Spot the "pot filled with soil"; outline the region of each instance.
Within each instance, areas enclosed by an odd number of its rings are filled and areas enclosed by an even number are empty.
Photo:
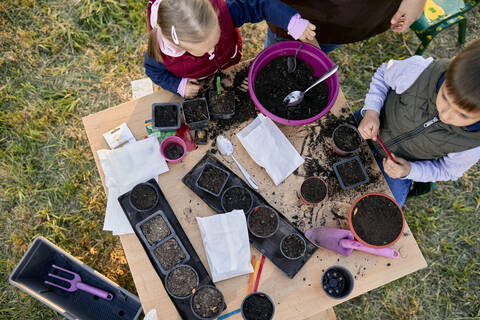
[[[159,267],[164,274],[167,274],[169,270],[178,264],[184,262],[190,258],[188,254],[182,244],[173,237],[163,242],[162,242],[153,249],[154,255]]]
[[[197,287],[199,282],[199,278],[197,273],[195,269],[188,265],[182,264],[176,266],[172,269],[169,272],[165,278],[165,287],[168,293],[173,297],[179,299],[185,299],[191,296],[195,291]]]
[[[325,293],[329,296],[335,299],[341,299],[347,297],[351,293],[353,289],[354,281],[353,277],[349,270],[341,266],[332,266],[326,270],[322,277],[322,287]]]
[[[213,319],[219,315],[223,311],[224,307],[224,299],[223,295],[215,286],[205,285],[198,288],[191,298],[190,303],[191,309],[194,315],[199,319]]]
[[[161,131],[174,131],[180,127],[181,122],[180,107],[180,103],[168,102],[170,103],[156,103],[152,104],[152,127]]]
[[[150,246],[154,245],[159,242],[166,238],[172,234],[172,229],[169,223],[162,214],[155,214],[137,224],[137,231],[139,231],[143,237]]]
[[[185,157],[187,148],[185,142],[180,137],[176,136],[170,136],[165,138],[162,142],[160,146],[160,151],[165,160],[172,163],[177,163],[181,161]]]
[[[316,121],[325,115],[334,106],[339,90],[339,80],[337,72],[320,84],[313,88],[306,94],[302,103],[294,107],[287,107],[283,104],[283,100],[288,93],[297,90],[304,90],[312,84],[322,75],[330,69],[334,64],[329,57],[318,48],[312,45],[304,43],[297,56],[297,67],[293,73],[287,73],[287,57],[294,55],[300,43],[296,41],[282,41],[263,50],[255,59],[249,69],[248,79],[249,93],[256,107],[266,116],[279,123],[290,125],[303,125]]]
[[[185,100],[182,102],[182,106],[183,116],[186,124],[192,129],[206,127],[210,119],[207,101],[205,98],[194,98],[196,99]]]
[[[226,184],[230,176],[230,173],[223,169],[211,163],[207,162],[204,166],[196,182],[196,186],[202,190],[207,192],[217,197],[219,196]]]
[[[280,246],[280,251],[284,257],[290,260],[295,260],[300,258],[305,255],[306,249],[306,240],[299,235],[295,233],[291,233],[291,234],[284,236],[281,241]]]
[[[245,297],[241,305],[241,312],[244,320],[272,320],[274,313],[274,304],[271,298],[266,294],[262,292],[254,292]]]
[[[384,248],[393,244],[399,240],[403,232],[405,225],[404,215],[402,210],[395,200],[385,194],[377,193],[369,193],[360,197],[355,201],[350,209],[348,216],[348,221],[349,227],[356,239],[364,245],[375,248]]]
[[[352,153],[357,151],[360,147],[362,142],[362,138],[356,127],[350,124],[341,124],[335,128],[332,135],[332,147],[334,152],[342,156],[345,156]]]
[[[326,183],[322,178],[316,177],[310,177],[305,179],[300,188],[300,197],[302,201],[306,204],[311,205],[320,203],[327,199],[328,195],[328,187]]]
[[[219,119],[224,120],[231,119],[235,114],[235,91],[224,91],[219,95],[217,91],[213,91],[209,91],[208,100],[209,109],[210,115],[212,119]]]
[[[236,209],[243,210],[245,214],[249,213],[252,207],[253,203],[253,198],[250,192],[246,188],[239,186],[233,186],[226,189],[223,193],[221,199],[221,205],[224,212],[230,212]]]
[[[134,210],[141,212],[146,212],[151,210],[157,206],[159,200],[159,196],[158,192],[154,187],[154,186],[148,183],[140,183],[135,186],[129,193],[129,203]]]
[[[248,216],[247,221],[248,228],[251,233],[255,236],[261,238],[267,238],[272,236],[278,230],[279,224],[279,217],[276,211],[270,207],[264,206],[259,206],[254,209]]]
[[[359,156],[354,156],[354,157],[343,160],[334,164],[333,168],[338,180],[340,185],[343,190],[347,190],[369,182],[370,180],[365,168],[362,163]]]
[[[195,144],[200,145],[206,145],[208,141],[208,137],[207,130],[203,129],[197,129],[199,130],[195,130],[194,139]]]

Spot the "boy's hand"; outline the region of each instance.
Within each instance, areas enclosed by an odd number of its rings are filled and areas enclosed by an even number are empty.
[[[367,110],[365,114],[358,127],[358,129],[360,133],[364,139],[371,139],[375,141],[378,134],[380,125],[379,116],[378,112],[377,112],[373,110]]]
[[[303,42],[311,43],[315,40],[315,36],[316,34],[314,30],[316,29],[316,26],[310,23],[309,22],[303,33],[298,39],[299,40]]]
[[[411,168],[410,162],[402,158],[398,157],[396,157],[392,152],[392,156],[395,160],[396,161],[392,161],[392,160],[388,158],[384,159],[383,160],[384,171],[392,178],[403,178],[407,176],[410,172]]]
[[[185,98],[193,98],[198,94],[200,87],[201,87],[199,81],[195,79],[188,79],[185,89]]]
[[[403,0],[400,5],[397,11],[394,15],[391,20],[391,27],[392,31],[397,32],[406,32],[413,22],[415,22],[420,16],[423,11],[426,0]]]

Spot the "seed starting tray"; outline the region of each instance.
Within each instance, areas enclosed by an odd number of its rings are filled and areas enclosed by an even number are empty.
[[[167,270],[163,268],[155,254],[154,250],[169,240],[174,239],[178,242],[180,248],[186,257],[176,264],[186,264],[194,268],[198,275],[199,281],[198,287],[205,285],[215,286],[209,275],[184,231],[156,181],[153,178],[146,182],[150,184],[158,191],[159,199],[156,207],[146,212],[138,212],[129,204],[129,196],[130,192],[121,195],[118,200],[130,223],[148,256],[153,266],[157,272],[166,288],[166,273],[174,267]],[[165,221],[171,233],[161,240],[152,244],[148,242],[141,229],[142,225],[156,216],[161,216]],[[183,319],[197,319],[190,307],[190,297],[181,299],[175,298],[169,295],[177,310]]]
[[[293,226],[290,221],[271,205],[258,193],[254,190],[220,161],[212,155],[208,153],[182,178],[183,183],[187,186],[217,213],[224,213],[221,204],[221,196],[225,190],[232,186],[240,186],[248,189],[251,193],[253,197],[253,204],[252,209],[260,205],[265,205],[275,209],[279,216],[279,227],[275,234],[268,238],[259,238],[255,236],[249,231],[249,238],[254,247],[257,249],[290,278],[293,278],[318,248],[304,237],[303,233]],[[206,162],[211,163],[229,172],[230,176],[222,191],[220,196],[216,197],[211,194],[200,189],[196,184],[196,182]],[[282,238],[291,233],[298,233],[306,242],[307,246],[306,251],[304,256],[296,260],[290,260],[283,256],[280,250],[280,245]]]

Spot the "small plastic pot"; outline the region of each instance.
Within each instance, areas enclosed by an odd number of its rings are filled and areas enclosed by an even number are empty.
[[[196,284],[194,289],[196,290],[198,286],[199,282],[199,278],[198,274],[194,268],[188,265],[184,264],[180,264],[178,265],[177,265],[168,272],[165,278],[165,287],[168,293],[173,297],[177,299],[183,300],[188,298],[192,296],[193,292],[185,296],[178,296],[172,293],[172,292],[168,285],[168,280],[173,271],[181,267],[186,267],[193,271],[196,277]]]
[[[208,96],[209,110],[211,118],[214,119],[227,120],[232,118],[235,114],[235,92],[231,91],[225,92],[220,95],[218,95],[217,91],[210,91]],[[218,112],[213,105],[218,104],[224,105],[228,103],[232,106],[231,110],[227,110],[223,112]]]
[[[252,210],[248,216],[247,221],[247,225],[249,230],[255,237],[262,238],[268,238],[274,235],[277,231],[279,227],[279,217],[277,212],[273,208],[266,206],[258,206]],[[275,214],[275,218],[276,226],[274,230],[274,231],[269,234],[265,235],[260,235],[252,231],[250,224],[252,215],[253,215],[262,207],[268,208],[270,210]]]
[[[223,190],[229,179],[231,174],[227,171],[212,163],[208,162],[206,162],[202,170],[195,183],[196,187],[216,197],[220,197],[219,196]],[[216,193],[200,185],[199,182],[201,178],[205,171],[209,166],[226,174],[226,176],[223,182],[221,187],[218,192],[219,193]]]
[[[332,147],[333,151],[339,155],[344,156],[348,155],[355,152],[359,150],[361,146],[362,138],[356,127],[350,124],[339,124],[334,130],[331,137],[332,141]],[[341,127],[347,127],[354,130],[358,136],[360,140],[358,147],[353,150],[347,151],[349,150],[342,150],[335,142],[335,140],[336,134]]]
[[[247,209],[243,211],[246,215],[247,214],[251,211],[253,204],[253,197],[249,190],[243,187],[239,186],[231,186],[224,191],[221,197],[221,206],[224,212],[230,212],[231,210],[226,208],[226,202],[225,198],[228,194],[230,192],[234,190],[235,189],[240,189],[244,191],[249,195],[250,199],[250,201]],[[236,207],[235,209],[231,209],[233,210],[237,209]]]
[[[165,160],[172,163],[177,163],[181,161],[185,156],[187,152],[187,148],[185,143],[182,139],[177,136],[169,136],[162,141],[160,147],[160,151]],[[183,151],[183,153],[179,158],[175,159],[171,159],[167,157],[166,152],[167,148],[173,145],[177,145],[181,147]]]
[[[404,214],[401,208],[396,201],[392,198],[384,194],[380,193],[368,193],[361,196],[355,200],[350,209],[348,215],[348,223],[350,231],[352,232],[356,240],[357,240],[364,245],[373,248],[385,248],[390,246],[397,242],[401,237],[403,233],[405,226],[405,221]],[[359,201],[370,196],[380,196],[390,200],[390,201],[396,205],[401,215],[402,221],[402,226],[400,231],[397,237],[392,241],[384,245],[375,245],[368,243],[358,235],[354,227],[352,219],[353,219],[354,211]]]
[[[270,320],[273,318],[275,310],[275,305],[272,299],[266,294],[262,292],[253,292],[245,297],[242,302],[241,307],[241,313],[244,320],[254,320],[252,319],[259,320]],[[270,302],[271,308],[271,315],[269,315],[269,310],[266,310],[265,314],[255,314],[256,318],[249,317],[249,314],[246,314],[245,310],[246,302],[253,298],[254,297],[259,297],[265,302]],[[265,306],[269,306],[267,305],[269,304],[265,303]]]
[[[328,198],[328,186],[325,180],[319,177],[310,177],[306,179],[305,179],[301,186],[299,191],[300,197],[302,201],[303,202],[308,205],[315,205],[323,202],[327,200]],[[302,190],[306,182],[311,180],[312,179],[316,179],[322,182],[325,187],[325,194],[324,198],[320,200],[315,202],[306,200],[302,192]]]
[[[290,233],[292,234],[285,235],[282,239],[280,243],[280,250],[284,258],[291,260],[297,260],[304,256],[306,252],[307,245],[305,239],[298,234],[296,233]],[[300,239],[302,241],[303,245],[303,250],[302,254],[296,257],[291,257],[287,255],[284,251],[283,246],[285,239],[292,235],[293,235]]]
[[[217,317],[224,309],[225,308],[224,297],[221,291],[215,287],[210,285],[204,285],[199,287],[196,291],[190,298],[190,308],[192,312],[196,319],[207,320],[214,319],[218,318]],[[218,312],[210,317],[201,317],[203,316],[197,314],[193,307],[193,301],[195,297],[201,290],[207,288],[211,288],[218,292],[221,298],[222,303],[222,307],[220,308],[219,308]]]
[[[152,104],[152,127],[160,131],[174,131],[179,128],[181,124],[181,120],[180,103],[174,102],[169,102],[167,103],[156,103]],[[171,108],[175,110],[174,112],[176,117],[175,122],[170,125],[161,125],[163,124],[157,122],[157,113],[162,111],[161,108]]]
[[[208,132],[204,129],[197,129],[199,130],[195,130],[194,139],[195,144],[200,145],[206,145],[208,141]]]
[[[129,203],[132,208],[139,212],[147,212],[151,210],[156,207],[159,201],[159,193],[157,189],[152,185],[149,183],[140,183],[135,186],[130,192],[128,198]],[[156,196],[155,200],[151,206],[147,208],[142,209],[137,207],[132,200],[132,194],[139,188],[145,188],[143,187],[148,187],[154,191]]]
[[[206,98],[201,97],[203,98],[198,98],[186,100],[185,99],[182,103],[182,109],[183,117],[187,126],[192,129],[202,128],[208,126],[209,120],[210,122],[210,117],[207,100],[206,99]],[[189,114],[184,110],[188,109],[187,110],[191,111],[191,107],[189,105],[194,103],[199,103],[204,106],[203,107],[206,114],[206,118],[204,119],[197,120],[193,121],[191,119],[187,119],[186,114]]]
[[[365,168],[362,162],[361,161],[359,156],[353,156],[355,157],[348,158],[338,162],[334,163],[333,168],[338,180],[340,185],[343,190],[347,190],[358,186],[369,182],[370,180]],[[351,161],[355,161],[359,164],[360,170],[364,178],[362,180],[352,184],[346,184],[338,168],[341,165]]]
[[[354,279],[350,271],[345,268],[341,266],[332,266],[326,270],[322,277],[322,288],[327,295],[332,298],[337,299],[342,299],[348,296],[352,292],[354,285]]]

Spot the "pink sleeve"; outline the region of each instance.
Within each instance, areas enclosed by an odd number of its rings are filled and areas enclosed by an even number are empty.
[[[185,92],[186,86],[188,79],[189,78],[182,78],[181,82],[180,82],[178,87],[177,89],[177,93],[183,97],[185,96]]]
[[[290,20],[287,29],[288,30],[288,34],[294,38],[296,41],[302,35],[309,23],[309,20],[303,19],[301,18],[300,14],[296,13]]]

